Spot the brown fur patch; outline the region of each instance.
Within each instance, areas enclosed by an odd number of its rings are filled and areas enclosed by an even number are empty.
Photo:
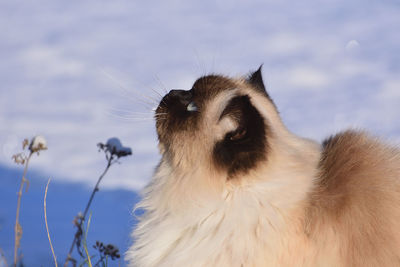
[[[307,226],[306,230],[312,240],[318,240],[318,244],[334,244],[338,245],[344,266],[400,266],[400,181],[400,160],[399,151],[382,144],[377,140],[360,132],[346,131],[330,138],[323,143],[323,150],[319,168],[319,177],[316,183],[315,190],[311,196],[311,204],[308,211]]]
[[[200,106],[208,100],[213,98],[222,91],[235,89],[237,86],[232,80],[226,77],[218,75],[207,75],[209,76],[204,76],[196,80],[192,88],[193,93],[196,103]]]

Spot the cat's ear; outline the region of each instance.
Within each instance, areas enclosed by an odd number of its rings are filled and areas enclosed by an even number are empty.
[[[248,79],[247,77],[247,82],[253,86],[254,88],[268,96],[268,94],[265,87],[262,76],[262,66],[264,65],[260,65],[260,67],[255,71],[249,74]]]
[[[244,95],[240,96],[237,96],[231,99],[221,116],[222,118],[226,117],[234,122],[232,124],[235,128],[227,132],[222,140],[218,141],[215,145],[213,152],[213,154],[215,161],[219,166],[227,169],[228,175],[232,176],[237,172],[246,172],[256,165],[256,163],[266,157],[266,150],[267,146],[266,139],[266,123],[258,110],[252,105],[249,95]]]

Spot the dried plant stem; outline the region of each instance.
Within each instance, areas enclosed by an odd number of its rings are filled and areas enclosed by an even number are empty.
[[[58,265],[56,257],[53,246],[51,240],[48,226],[47,215],[46,203],[48,188],[49,184],[51,179],[49,179],[46,186],[45,190],[44,201],[44,213],[46,229],[49,242],[51,249],[52,254],[54,259],[55,266],[58,267]]]
[[[91,216],[90,214],[88,221],[84,237],[84,245],[83,243],[85,251],[85,252],[87,259],[88,263],[88,267],[92,267],[91,258],[88,251],[87,246],[87,236],[90,225],[91,220]]]
[[[71,259],[71,255],[76,244],[78,236],[78,232],[82,225],[85,220],[87,214],[94,197],[95,193],[99,190],[99,185],[102,179],[105,175],[112,164],[113,157],[109,157],[108,160],[106,168],[100,176],[93,190],[85,209],[80,221],[79,222],[77,233],[76,233],[71,246],[65,262],[63,267],[66,267]]]
[[[20,240],[22,236],[22,229],[20,224],[19,223],[19,218],[21,202],[22,195],[24,184],[28,182],[29,181],[25,178],[27,171],[30,159],[33,154],[33,152],[31,151],[25,162],[25,166],[20,186],[18,193],[18,197],[16,213],[16,220],[14,229],[15,233],[15,237],[14,242],[15,240],[14,249],[14,261],[13,266],[15,267],[17,266],[18,256],[18,249],[20,245]]]

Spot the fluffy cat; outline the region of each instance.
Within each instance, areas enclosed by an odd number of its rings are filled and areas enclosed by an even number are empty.
[[[199,78],[190,90],[171,90],[161,101],[156,111],[156,125],[162,158],[150,183],[143,193],[143,198],[136,208],[145,209],[133,234],[133,244],[126,254],[130,266],[148,267],[153,266],[239,266],[400,266],[400,153],[398,148],[389,146],[363,132],[351,130],[339,133],[325,140],[322,144],[296,136],[285,127],[280,118],[276,107],[265,89],[260,69],[245,78],[235,79],[217,75],[210,75]]]

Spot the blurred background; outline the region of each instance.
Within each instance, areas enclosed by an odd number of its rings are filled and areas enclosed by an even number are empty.
[[[71,222],[77,213],[83,210],[94,184],[106,165],[104,153],[99,153],[96,144],[115,136],[134,151],[132,156],[121,159],[121,164],[113,165],[103,181],[91,207],[92,221],[88,236],[89,246],[97,240],[118,245],[122,255],[131,242],[129,234],[135,223],[132,208],[139,198],[138,193],[150,179],[158,158],[152,110],[166,91],[174,88],[189,89],[199,76],[212,73],[240,76],[263,65],[263,75],[268,89],[289,129],[297,134],[321,141],[329,135],[349,127],[365,129],[394,143],[400,142],[400,2],[396,0],[363,0],[243,1],[202,0],[196,3],[187,1],[75,0],[65,1],[41,0],[34,1],[1,0],[0,7],[0,246],[10,264],[13,254],[15,212],[18,188],[23,169],[11,160],[11,156],[21,151],[22,140],[38,134],[45,136],[48,142],[48,150],[32,158],[27,177],[31,182],[28,191],[22,195],[21,222],[23,230],[21,249],[25,266],[53,266],[43,218],[43,197],[47,179],[52,178],[48,194],[48,222],[58,258],[64,260],[75,233]],[[127,264],[121,259],[115,266]]]

